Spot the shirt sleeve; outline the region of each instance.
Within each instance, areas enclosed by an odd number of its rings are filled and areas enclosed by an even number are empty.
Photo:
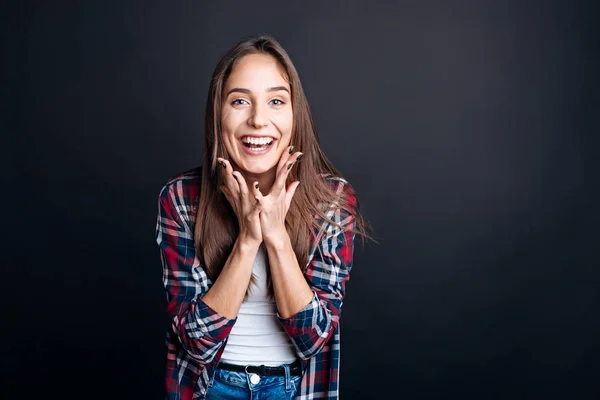
[[[326,227],[317,242],[317,246],[305,272],[305,276],[314,294],[311,302],[296,314],[288,318],[282,318],[278,313],[278,318],[294,344],[297,355],[304,360],[314,357],[330,339],[338,325],[345,292],[345,285],[350,276],[353,260],[353,252],[355,235],[352,231],[356,226],[354,214],[356,199],[355,194],[348,185],[341,183],[337,190],[345,190],[345,195],[351,212],[338,208],[328,215],[332,220],[341,225],[344,229],[339,228],[325,221]]]
[[[192,230],[184,221],[177,207],[183,204],[180,184],[176,182],[170,185],[165,185],[160,193],[156,231],[156,240],[160,248],[160,257],[163,269],[163,283],[166,291],[167,303],[167,311],[170,318],[172,333],[176,335],[187,353],[201,364],[208,364],[213,360],[225,342],[236,320],[227,318],[211,308],[202,301],[202,297],[208,290],[209,278],[196,256]]]

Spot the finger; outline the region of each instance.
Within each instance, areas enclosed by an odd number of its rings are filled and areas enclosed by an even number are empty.
[[[226,197],[230,196],[231,193],[230,192],[226,185],[221,185],[219,188],[223,193],[225,196]]]
[[[252,208],[249,214],[250,218],[254,218],[259,217],[259,215],[262,209],[262,205],[257,202],[251,206]]]
[[[252,187],[252,197],[253,195],[252,208],[250,214],[251,217],[256,217],[262,210],[262,202],[263,196],[261,192],[260,191],[259,184],[256,180]]]
[[[232,207],[234,211],[236,214],[237,216],[237,211],[234,199],[229,189],[224,185],[223,185],[219,187],[228,202]]]
[[[237,181],[239,185],[240,189],[240,199],[243,203],[241,204],[246,204],[250,203],[249,198],[249,192],[247,184],[244,177],[243,176],[239,171],[234,171],[232,174],[233,176]]]
[[[259,184],[256,180],[253,185],[253,194],[254,198],[258,203],[262,204],[263,196],[261,191],[260,190]]]
[[[286,181],[292,167],[304,154],[300,152],[296,152],[288,159],[287,163],[280,171],[277,176],[271,191],[273,193],[277,193],[284,190]]]
[[[289,186],[286,192],[286,211],[289,210],[290,205],[293,197],[300,183],[300,181],[296,181],[289,185]]]
[[[223,170],[223,174],[226,185],[232,194],[239,194],[240,190],[239,185],[237,181],[233,176],[233,169],[229,161],[222,158],[217,158],[218,162],[222,165],[221,169]]]
[[[293,152],[294,146],[292,145],[287,148],[287,152],[285,150],[280,158],[277,168],[277,172],[278,174],[285,165],[290,158]]]

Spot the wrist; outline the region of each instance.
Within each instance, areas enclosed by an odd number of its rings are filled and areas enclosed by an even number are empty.
[[[282,227],[282,229],[277,230],[268,235],[263,235],[264,242],[266,247],[276,249],[281,249],[285,248],[290,241],[289,235],[286,229]]]
[[[262,242],[262,241],[247,237],[240,236],[237,240],[237,245],[242,252],[257,252]]]

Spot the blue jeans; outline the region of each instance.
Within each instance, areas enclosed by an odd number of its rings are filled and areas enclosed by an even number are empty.
[[[300,384],[301,376],[291,376],[289,373],[289,366],[285,365],[286,371],[285,376],[263,376],[250,373],[229,371],[218,368],[215,369],[214,374],[208,385],[205,400],[212,400],[280,400],[293,399]]]

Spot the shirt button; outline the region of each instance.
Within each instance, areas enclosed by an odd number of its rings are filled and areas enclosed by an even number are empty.
[[[250,381],[251,383],[256,385],[257,384],[260,382],[260,377],[256,374],[251,374],[250,377]]]

